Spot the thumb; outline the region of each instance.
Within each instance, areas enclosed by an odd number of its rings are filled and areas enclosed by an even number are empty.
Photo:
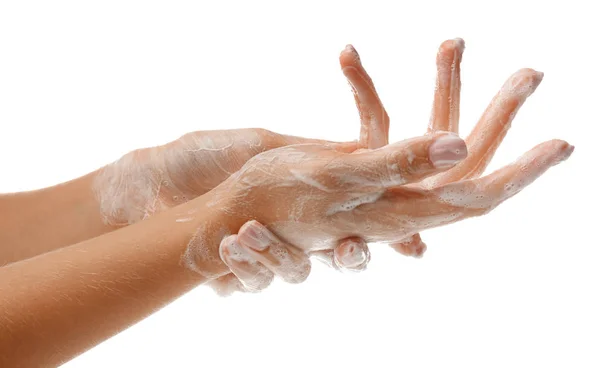
[[[382,189],[398,186],[419,181],[431,175],[447,170],[455,165],[467,156],[467,148],[465,143],[457,134],[443,132],[427,136],[423,136],[394,143],[375,150],[371,150],[342,156],[337,165],[330,165],[328,170],[347,184],[355,185],[357,190],[371,189],[375,187]]]

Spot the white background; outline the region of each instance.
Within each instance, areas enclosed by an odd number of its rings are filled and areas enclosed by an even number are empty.
[[[367,272],[355,275],[339,274],[318,264],[305,284],[292,286],[278,282],[262,294],[220,298],[201,286],[147,319],[79,357],[64,367],[255,367],[355,366],[462,367],[600,366],[600,328],[597,171],[598,165],[599,25],[592,7],[576,1],[532,4],[525,2],[411,2],[411,7],[366,1],[359,3],[264,2],[122,1],[1,1],[0,6],[0,122],[1,192],[27,190],[59,183],[91,171],[135,148],[164,143],[192,130],[261,127],[283,133],[339,140],[356,139],[359,125],[351,93],[339,69],[337,55],[347,43],[355,44],[392,118],[391,137],[394,141],[424,133],[428,122],[435,76],[435,54],[441,40],[463,36],[467,46],[463,60],[462,133],[467,134],[505,79],[520,67],[531,67],[545,72],[545,80],[521,110],[492,164],[493,169],[511,161],[532,146],[547,139],[562,138],[577,146],[572,157],[489,215],[423,234],[430,248],[422,260],[404,258],[383,245],[372,244],[373,260]]]

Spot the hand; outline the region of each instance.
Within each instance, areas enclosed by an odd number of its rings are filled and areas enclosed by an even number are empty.
[[[359,238],[351,238],[345,239],[338,244],[334,250],[306,252],[293,245],[283,241],[257,221],[249,221],[241,227],[237,235],[228,236],[221,241],[219,249],[220,258],[229,268],[231,272],[207,283],[220,295],[227,296],[237,291],[242,292],[259,292],[268,287],[276,276],[289,283],[299,283],[304,281],[309,275],[311,268],[310,256],[317,257],[331,267],[341,270],[356,271],[361,271],[365,269],[370,259],[370,253],[365,241]]]
[[[256,218],[284,241],[298,246],[305,251],[332,249],[343,239],[360,234],[368,242],[395,242],[426,229],[485,214],[530,184],[550,167],[568,158],[574,148],[564,141],[554,140],[540,144],[513,163],[483,178],[460,181],[430,189],[413,188],[407,185],[421,182],[425,178],[447,170],[466,156],[466,148],[463,141],[455,135],[446,133],[436,133],[426,136],[403,141],[373,151],[351,154],[341,148],[316,144],[290,146],[266,152],[251,159],[241,170],[215,189],[211,206],[221,209],[232,217],[232,223],[242,223]],[[254,257],[261,256],[259,251],[249,250]],[[250,243],[253,239],[243,239],[239,242]]]
[[[469,155],[466,160],[447,172],[425,180],[417,186],[431,188],[459,180],[478,177],[484,170],[505,135],[518,109],[529,95],[533,92],[541,80],[542,74],[529,69],[523,69],[513,75],[494,99],[467,140]],[[374,84],[363,66],[355,49],[350,45],[340,54],[340,63],[343,71],[352,87],[361,119],[361,136],[359,148],[378,148],[388,143],[389,117],[378,96]],[[440,131],[458,132],[460,92],[460,64],[465,43],[461,38],[443,42],[439,49],[437,60],[437,75],[433,106],[428,134]],[[392,248],[405,255],[421,257],[427,248],[418,233],[391,244]],[[371,259],[365,241],[359,238],[354,238],[356,245],[351,248],[355,253],[346,254],[346,258],[352,262],[356,259]],[[322,250],[311,254],[318,254],[326,263],[334,265],[344,265],[344,261],[337,260],[334,256],[340,253],[329,250]],[[235,260],[223,260],[234,270],[237,266]],[[238,281],[233,275],[228,275],[224,278]],[[276,240],[276,235],[271,233],[269,237]],[[367,267],[365,262],[360,269]],[[237,283],[238,291],[241,286]]]
[[[103,168],[95,179],[94,188],[99,199],[102,214],[106,223],[119,226],[135,223],[149,216],[188,201],[209,191],[218,185],[243,166],[251,157],[268,150],[292,144],[315,143],[329,144],[333,142],[282,135],[262,129],[238,129],[239,130],[203,131],[189,133],[174,141],[162,146],[142,149],[130,152],[117,161]],[[350,142],[343,145],[349,149],[356,148],[356,142]]]
[[[95,190],[99,199],[105,223],[116,226],[123,226],[137,222],[154,214],[188,201],[207,192],[222,182],[232,173],[240,169],[247,160],[257,154],[267,150],[291,144],[314,143],[332,144],[333,142],[282,135],[262,129],[241,129],[222,131],[202,131],[190,133],[172,142],[162,146],[137,150],[126,155],[119,160],[105,167],[95,179]],[[351,248],[357,254],[347,254],[342,243],[337,254],[341,256],[334,260],[333,252],[317,252],[313,254],[322,260],[344,268],[356,270],[366,266],[352,263],[343,263],[351,257],[361,257],[369,260],[367,244],[361,241]],[[217,289],[231,289],[239,285],[237,281],[225,288],[221,279],[213,282]],[[344,146],[351,150],[357,148],[356,142],[347,142]]]
[[[360,271],[365,270],[370,259],[370,254],[367,244],[363,239],[356,237],[342,240],[334,250],[325,250],[313,251],[308,255],[293,245],[285,243],[257,221],[251,221],[242,227],[239,234],[228,237],[221,242],[220,251],[221,259],[233,272],[207,283],[219,294],[225,296],[237,291],[261,291],[271,283],[275,275],[286,281],[294,283],[303,281],[310,271],[310,262],[309,255],[314,257],[331,267],[341,270]],[[362,65],[359,55],[352,46],[348,45],[341,53],[339,59],[342,70],[352,89],[359,114],[361,123],[360,138],[357,146],[362,149],[382,147],[388,143],[389,117],[378,96],[370,77]],[[265,241],[263,251],[271,247],[279,254],[284,251],[291,255],[285,267],[278,263],[274,263],[268,258],[262,263],[257,259],[253,259],[245,249],[253,244],[243,244],[239,239],[248,239],[245,233],[250,228]],[[303,270],[301,278],[295,270]],[[289,277],[288,273],[296,273],[295,277]]]
[[[443,173],[427,178],[415,187],[431,189],[468,179],[478,178],[485,170],[508,131],[515,116],[525,101],[536,89],[543,79],[543,73],[530,69],[521,69],[510,76],[497,94],[492,100],[475,127],[466,139],[468,150],[468,157],[455,167]],[[459,123],[461,81],[460,76],[460,66],[464,49],[464,42],[461,38],[443,42],[439,49],[436,62],[437,66],[437,75],[434,99],[430,122],[427,133],[431,134],[441,131],[446,131],[458,133]],[[420,257],[427,248],[418,233],[390,245],[401,254]]]

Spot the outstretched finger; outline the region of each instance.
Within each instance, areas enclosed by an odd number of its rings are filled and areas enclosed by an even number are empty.
[[[436,62],[437,71],[433,105],[427,134],[430,134],[441,131],[445,131],[458,133],[459,127],[460,103],[461,82],[460,67],[465,46],[464,40],[459,38],[444,41],[439,47]],[[392,248],[401,254],[421,258],[427,247],[418,233],[399,242],[389,244]],[[436,176],[428,178],[431,180]]]
[[[450,170],[444,173],[431,178],[423,183],[425,187],[434,187],[461,180],[477,177],[483,173],[509,129],[512,121],[519,109],[530,95],[534,92],[543,79],[543,73],[530,69],[521,69],[515,73],[508,79],[487,108],[474,129],[466,139],[469,152],[469,156],[459,164]]]
[[[516,161],[484,177],[449,184],[438,188],[432,191],[441,203],[462,209],[468,212],[472,211],[478,214],[486,213],[517,193],[533,182],[551,167],[567,159],[575,148],[563,140],[551,140],[538,145],[523,155]]]
[[[345,49],[341,52],[339,59],[342,70],[348,81],[353,91],[355,102],[359,112],[361,125],[359,144],[361,148],[366,148],[373,149],[381,147],[387,144],[389,139],[389,117],[378,95],[372,80],[364,68],[359,55],[352,45],[347,45]]]
[[[428,133],[440,131],[446,131],[458,133],[460,101],[461,80],[460,75],[460,65],[465,45],[464,40],[459,38],[444,41],[439,48],[436,60],[437,72],[434,100],[428,129]]]
[[[428,229],[445,225],[467,218],[486,214],[533,182],[551,167],[567,159],[575,149],[566,142],[559,140],[553,140],[538,145],[511,164],[484,177],[449,184],[429,190],[402,187],[388,190],[378,201],[362,207],[361,214],[378,219],[371,233],[364,234],[369,241],[388,241],[399,235],[392,230],[398,224],[398,216],[403,216],[407,213],[411,213],[410,220],[405,223],[407,235]]]

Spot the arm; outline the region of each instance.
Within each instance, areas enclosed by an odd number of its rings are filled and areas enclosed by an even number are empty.
[[[0,268],[0,366],[44,366],[55,365],[70,359],[145,317],[206,280],[198,273],[190,270],[181,259],[199,227],[203,229],[205,243],[195,243],[195,249],[200,252],[207,248],[217,249],[222,235],[205,224],[224,223],[216,212],[204,206],[207,195],[136,224],[105,235]],[[213,262],[212,274],[225,273],[227,269],[222,263]],[[192,220],[184,214],[197,210]],[[185,217],[186,221],[177,220]]]
[[[457,163],[466,156],[466,144],[456,136],[436,133],[387,146],[379,150],[350,154],[338,147],[316,144],[291,146],[267,152],[254,158],[237,173],[205,195],[134,225],[90,240],[0,268],[0,363],[10,366],[21,364],[34,365],[58,363],[70,358],[146,316],[200,283],[221,277],[229,272],[219,253],[219,243],[249,220],[256,219],[268,225],[282,240],[300,246],[304,252],[333,248],[343,239],[362,233],[366,240],[390,242],[422,230],[485,214],[530,184],[552,166],[568,158],[574,149],[565,142],[554,140],[537,146],[512,164],[480,179],[464,181],[429,190],[415,190],[398,184],[409,184],[448,169],[448,162]],[[248,227],[221,252],[226,256],[237,256],[236,246],[243,246],[245,253],[263,264],[293,265],[295,255],[263,242],[265,234]],[[290,279],[304,278],[305,268],[291,269]]]
[[[29,192],[0,195],[0,266],[38,255],[69,244],[74,244],[97,236],[117,228],[103,222],[92,187],[92,183],[95,173],[52,187]]]
[[[281,135],[261,129],[238,129],[239,130],[203,131],[193,132],[165,145],[137,150],[124,155],[121,159],[83,177],[52,187],[29,192],[4,195],[0,195],[0,266],[28,258],[107,233],[173,207],[206,193],[242,167],[248,159],[262,152],[290,144],[324,142],[319,140]],[[348,146],[355,147],[356,143],[351,142]]]

